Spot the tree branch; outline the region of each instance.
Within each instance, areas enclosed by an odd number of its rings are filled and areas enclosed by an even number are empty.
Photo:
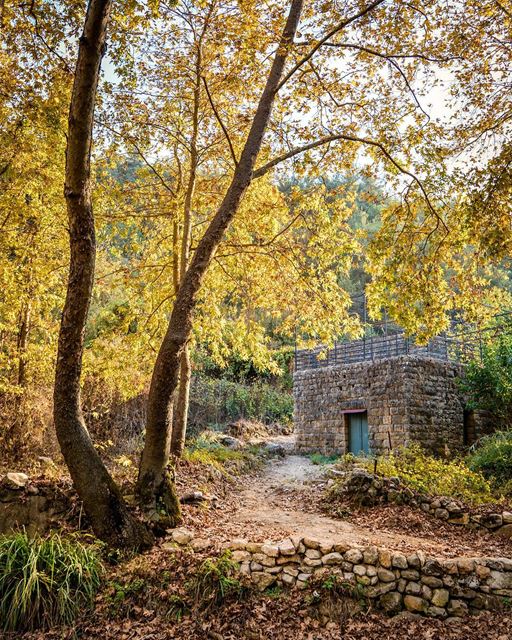
[[[429,114],[424,110],[419,101],[414,90],[411,85],[405,73],[395,59],[401,57],[394,55],[388,55],[364,46],[351,43],[339,43],[341,44],[326,43],[327,45],[342,48],[355,49],[357,50],[379,58],[385,60],[395,68],[401,76],[404,81],[406,86],[413,98],[417,106],[424,115],[430,120]]]
[[[219,114],[215,106],[211,95],[208,86],[206,78],[203,75],[202,78],[205,88],[206,93],[210,104],[216,118],[227,140],[234,163],[235,167],[238,165],[238,160],[235,153],[228,131],[221,119]]]
[[[324,137],[312,142],[293,149],[277,157],[263,165],[254,171],[252,177],[254,179],[261,177],[278,164],[304,152],[340,140],[367,145],[379,149],[382,154],[399,172],[409,177],[416,183],[424,197],[430,211],[447,230],[446,224],[435,209],[420,179],[413,173],[401,165],[387,150],[382,143],[370,139],[344,134],[334,134]]]
[[[31,3],[29,10],[29,16],[33,19],[34,31],[36,36],[43,44],[48,51],[58,59],[60,60],[63,66],[64,70],[67,74],[72,75],[73,71],[70,66],[68,62],[55,48],[50,45],[40,31],[39,26],[38,17],[34,10],[34,3]],[[3,1],[1,6],[2,10],[2,23],[3,21],[3,13],[4,3]]]
[[[263,242],[251,243],[225,243],[225,247],[236,248],[264,247],[272,245],[276,240],[290,229],[299,218],[303,217],[303,212],[301,211],[295,216],[271,238]]]
[[[507,9],[505,8],[501,2],[496,2],[497,5],[509,18],[512,17],[512,13]]]
[[[170,186],[168,182],[161,174],[156,168],[146,157],[137,144],[133,140],[129,140],[142,160],[150,170],[157,178],[167,191],[175,198],[177,197],[175,190]]]
[[[355,48],[367,51],[369,53],[373,53],[374,55],[383,56],[389,59],[399,59],[403,60],[408,59],[418,59],[427,62],[431,62],[439,64],[463,59],[462,57],[453,55],[444,57],[433,57],[418,53],[403,54],[399,53],[382,53],[367,49],[355,43],[346,42],[342,43],[325,42],[320,46],[325,46],[333,48]],[[311,46],[311,42],[304,42],[296,43],[297,46]]]
[[[311,59],[321,46],[322,46],[335,35],[349,25],[369,13],[374,9],[387,0],[374,0],[371,4],[361,10],[357,13],[341,22],[329,32],[313,47],[309,53],[296,63],[292,69],[283,77],[278,86],[276,92],[279,92],[284,85],[296,72],[304,64]]]
[[[147,158],[131,135],[126,136],[104,122],[102,121],[97,121],[99,124],[116,136],[130,143],[134,148],[141,159],[164,187],[174,198],[177,198],[177,193],[170,185],[168,182],[156,168]]]

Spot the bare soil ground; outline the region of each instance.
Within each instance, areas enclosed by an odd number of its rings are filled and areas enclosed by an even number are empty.
[[[318,539],[364,546],[375,545],[402,551],[422,550],[440,557],[471,556],[512,556],[512,544],[494,536],[446,524],[410,507],[390,505],[368,509],[356,509],[349,504],[341,517],[328,516],[323,496],[326,482],[324,475],[325,466],[314,465],[307,456],[288,455],[283,459],[271,461],[258,475],[238,480],[235,493],[212,514],[213,518],[196,518],[190,510],[187,524],[197,527],[202,536],[225,540],[240,537],[256,541],[276,540],[289,535],[300,535]],[[290,446],[292,438],[283,436],[280,440]]]

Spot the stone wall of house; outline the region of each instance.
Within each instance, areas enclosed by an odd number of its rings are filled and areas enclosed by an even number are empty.
[[[460,365],[419,356],[405,355],[381,360],[295,371],[294,377],[294,416],[298,451],[344,454],[348,449],[344,410],[358,409],[367,410],[370,450],[377,453],[412,442],[419,442],[428,450],[443,454],[447,449],[454,451],[463,447],[463,428],[464,400],[455,379],[464,371]],[[474,437],[479,437],[490,429],[489,420],[480,414],[475,414]]]
[[[390,614],[396,614],[403,610],[438,618],[459,617],[484,609],[500,609],[512,598],[512,560],[505,558],[470,558],[440,559],[428,556],[420,551],[408,554],[372,546],[362,548],[339,541],[327,541],[298,536],[277,542],[258,543],[240,539],[227,542],[222,546],[232,551],[232,559],[239,563],[240,574],[246,575],[255,587],[262,591],[274,585],[304,589],[316,579],[338,576],[343,583],[357,588],[358,598],[362,595],[375,605]],[[177,529],[172,533],[173,542],[164,544],[163,548],[171,552],[180,545],[195,551],[204,551],[213,547],[211,540],[196,538],[189,530]]]

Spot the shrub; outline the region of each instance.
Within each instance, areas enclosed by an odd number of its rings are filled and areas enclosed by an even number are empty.
[[[313,465],[318,465],[318,466],[331,464],[337,461],[340,458],[336,455],[329,456],[319,453],[312,453],[309,457]]]
[[[512,480],[508,480],[505,484],[499,486],[499,492],[502,496],[508,500],[512,500]]]
[[[426,454],[419,445],[414,444],[407,447],[403,447],[377,459],[377,471],[381,474],[388,477],[398,477],[403,483],[416,490],[423,493],[456,497],[472,503],[479,503],[490,502],[493,498],[490,484],[479,471],[470,469],[463,460],[447,460],[435,458]],[[374,462],[369,460],[366,465],[369,471],[373,472]]]
[[[95,595],[100,583],[101,563],[95,550],[80,543],[69,541],[57,534],[53,534],[43,538],[38,536],[31,538],[24,531],[13,535],[0,537],[0,623],[4,631],[21,631],[48,627],[58,624],[70,624],[82,609],[92,607]]]
[[[468,457],[468,465],[473,471],[481,473],[498,488],[503,488],[505,494],[512,489],[512,431],[500,431],[481,439]],[[509,483],[510,489],[505,486]]]
[[[192,463],[196,463],[208,465],[215,468],[224,473],[236,473],[248,468],[257,466],[261,461],[260,450],[256,447],[250,446],[241,450],[235,450],[223,445],[217,440],[218,436],[215,432],[211,432],[205,431],[199,436],[193,439],[188,443],[183,455],[184,459]]]
[[[282,390],[264,382],[249,384],[243,384],[224,379],[214,379],[198,375],[193,377],[191,388],[189,422],[192,427],[208,425],[222,425],[242,419],[256,420],[265,424],[277,422],[286,424],[291,423],[293,411],[293,399],[290,392]]]
[[[217,442],[213,433],[205,432],[189,442],[183,454],[183,458],[189,462],[203,464],[211,466],[223,472],[226,471],[226,465],[235,466],[242,464],[245,455],[240,450],[233,450]]]
[[[506,332],[500,335],[493,341],[482,346],[481,362],[470,362],[467,367],[464,376],[459,382],[460,386],[468,399],[468,408],[489,410],[506,425],[511,424],[512,420],[512,331],[509,326]]]

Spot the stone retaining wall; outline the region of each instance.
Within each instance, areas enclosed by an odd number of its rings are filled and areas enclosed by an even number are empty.
[[[329,490],[330,494],[336,496],[345,496],[350,500],[356,501],[363,506],[372,506],[376,504],[389,502],[397,504],[404,504],[421,509],[433,517],[446,521],[451,524],[485,529],[503,537],[512,538],[512,512],[508,510],[497,509],[484,513],[480,513],[457,499],[443,496],[432,496],[413,491],[410,487],[404,486],[398,478],[389,478],[376,476],[362,469],[357,469],[340,478]]]
[[[455,379],[464,371],[460,365],[421,356],[406,355],[379,360],[296,371],[294,375],[294,417],[298,452],[320,452],[326,454],[345,454],[348,450],[347,426],[345,412],[358,409],[367,411],[370,451],[377,453],[412,442],[419,442],[426,450],[444,454],[447,448],[452,451],[462,449],[464,442],[464,400]],[[494,425],[486,414],[475,412],[470,427],[469,439],[473,440],[489,432]]]
[[[459,617],[483,609],[499,609],[506,606],[512,596],[512,558],[476,558],[436,559],[418,551],[408,555],[373,546],[365,548],[353,547],[342,542],[327,542],[304,537],[294,537],[275,543],[255,543],[244,540],[234,540],[223,546],[233,551],[233,559],[240,563],[240,573],[247,575],[257,588],[263,590],[274,585],[304,589],[314,577],[338,575],[348,584],[360,587],[365,596],[386,612],[396,614],[403,610],[438,618]],[[205,549],[208,545],[200,539],[194,539],[192,533],[179,528],[172,533],[175,543]]]

